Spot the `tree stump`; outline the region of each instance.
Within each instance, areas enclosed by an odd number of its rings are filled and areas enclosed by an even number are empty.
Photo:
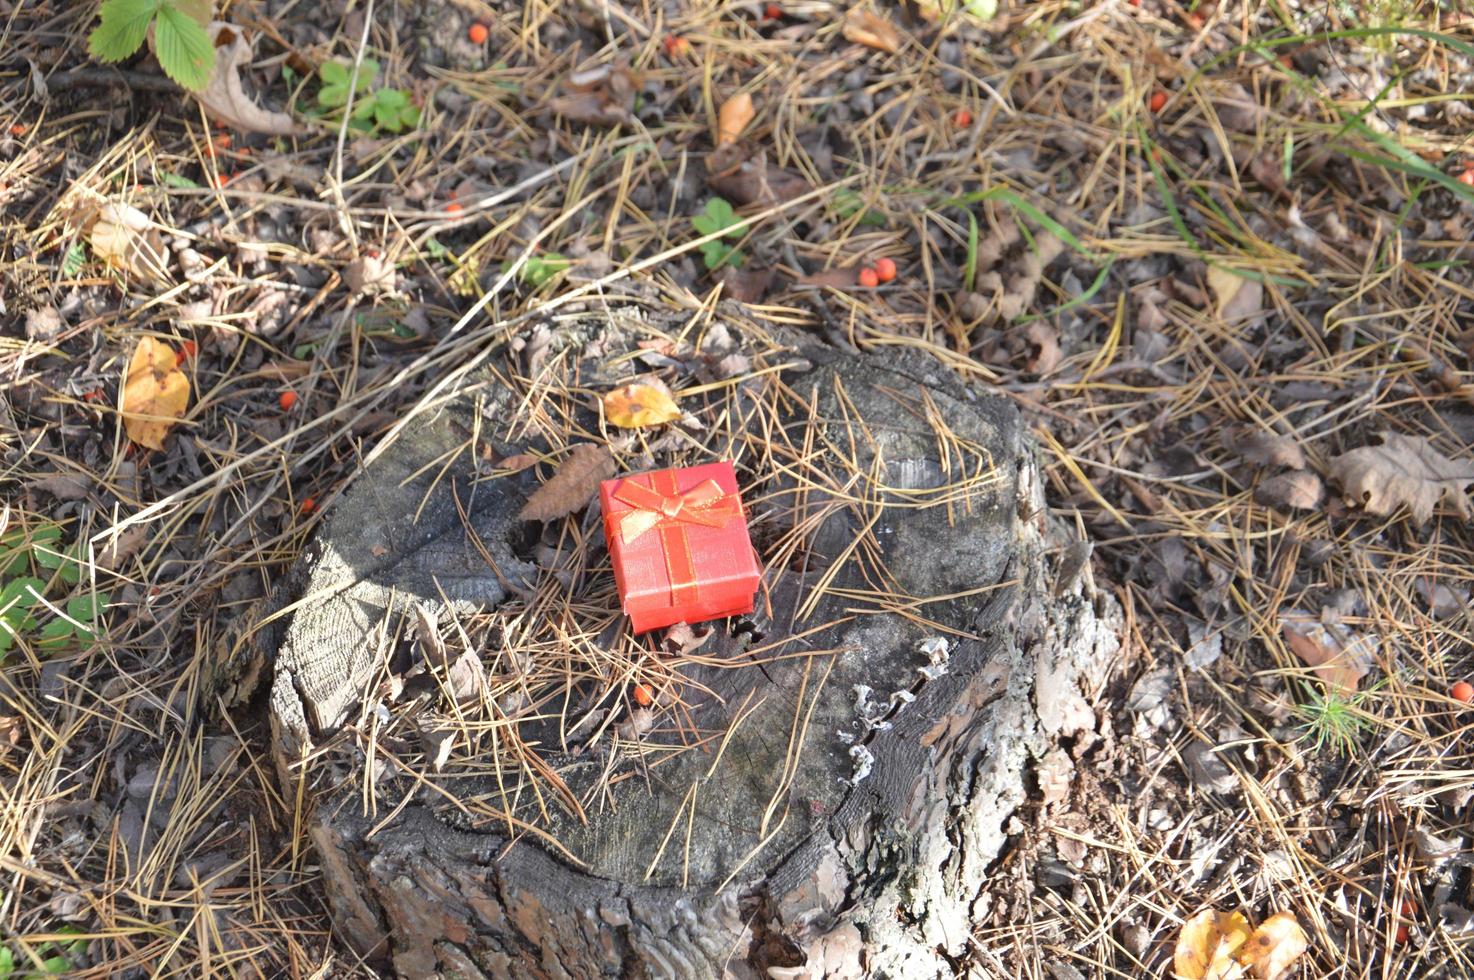
[[[920,352],[855,353],[749,318],[736,306],[678,316],[633,306],[572,314],[521,336],[479,381],[422,414],[339,499],[273,622],[270,708],[275,752],[288,797],[302,800],[340,936],[369,960],[411,977],[952,977],[967,960],[970,925],[987,903],[984,880],[1005,839],[1004,822],[1026,797],[1026,768],[1060,737],[1094,726],[1080,691],[1114,649],[1112,600],[1093,594],[1085,552],[1050,532],[1033,455],[1012,405],[969,390],[939,362]],[[595,503],[545,526],[518,520],[518,511],[574,443],[609,444],[624,471],[732,458],[765,572],[757,614],[701,629],[633,638],[620,617]],[[662,430],[616,431],[597,412],[599,394],[653,369],[672,381],[686,418]]]

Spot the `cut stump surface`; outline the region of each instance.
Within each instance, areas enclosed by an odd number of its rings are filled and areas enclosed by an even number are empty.
[[[339,931],[360,953],[409,977],[951,977],[968,961],[970,923],[988,900],[984,883],[1011,813],[1024,799],[1024,769],[1053,739],[1094,725],[1080,692],[1113,649],[1112,604],[1093,593],[1079,562],[1056,579],[1049,554],[1069,551],[1043,515],[1037,466],[1011,404],[970,390],[925,353],[857,354],[747,319],[735,308],[698,322],[632,307],[564,317],[519,338],[478,382],[428,410],[368,466],[335,507],[274,621],[270,710],[278,762],[290,798],[302,797]],[[609,445],[622,471],[733,459],[765,572],[758,613],[687,635],[632,637],[620,615],[595,503],[543,527],[515,516],[573,444]],[[686,418],[661,430],[618,431],[599,418],[598,395],[653,369],[672,385]],[[520,470],[501,462],[530,452],[547,462]],[[645,708],[629,695],[637,682],[654,703]]]

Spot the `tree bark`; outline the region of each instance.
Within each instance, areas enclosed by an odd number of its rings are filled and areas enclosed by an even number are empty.
[[[406,667],[401,621],[420,603],[457,615],[526,602],[550,573],[517,511],[538,482],[536,472],[479,480],[469,433],[486,433],[498,455],[524,447],[496,441],[523,430],[535,377],[555,358],[593,393],[628,380],[632,355],[656,327],[681,335],[685,322],[641,310],[583,316],[543,331],[473,388],[414,424],[339,500],[276,623],[270,710],[278,763],[288,793],[303,800],[339,934],[361,954],[408,977],[953,977],[968,965],[971,925],[987,906],[986,874],[1005,843],[1007,819],[1025,799],[1029,764],[1095,722],[1082,696],[1114,650],[1117,608],[1091,586],[1087,555],[1046,518],[1037,463],[1015,411],[1004,399],[974,393],[927,356],[843,352],[790,332],[773,333],[729,310],[711,357],[676,355],[703,371],[750,364],[748,376],[681,404],[728,426],[706,449],[736,456],[756,543],[767,564],[760,614],[720,626],[696,655],[667,657],[686,694],[630,729],[635,709],[607,696],[618,677],[572,684],[564,718],[503,719],[566,789],[566,800],[530,806],[470,764],[438,772],[418,746],[392,761],[371,732],[407,706],[383,694],[387,680]],[[609,601],[607,559],[595,548],[567,588],[593,605]],[[643,463],[667,464],[659,445]],[[676,751],[696,731],[702,746]]]

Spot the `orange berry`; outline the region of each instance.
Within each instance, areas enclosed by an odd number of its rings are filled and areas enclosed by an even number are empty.
[[[221,149],[226,149],[230,148],[232,141],[232,136],[228,133],[220,133],[214,137],[213,142],[215,146]]]
[[[26,127],[22,124],[17,123],[10,126],[9,130],[10,136],[19,137],[25,135],[26,131]]]
[[[888,257],[882,257],[876,261],[874,268],[875,268],[877,278],[880,283],[888,283],[894,280],[897,276],[897,268],[894,260]]]
[[[302,500],[299,507],[301,514],[311,514],[316,508],[316,503],[314,497],[307,497]]]
[[[1148,102],[1149,109],[1154,113],[1160,112],[1167,102],[1167,94],[1159,90],[1151,93]]]
[[[197,352],[197,344],[192,340],[186,340],[182,342],[180,349],[176,353],[176,366],[187,360],[194,358]]]
[[[489,37],[489,30],[486,25],[478,22],[470,25],[468,29],[468,36],[471,42],[478,45],[485,44]]]
[[[1205,22],[1204,18],[1199,13],[1189,13],[1186,18],[1187,23],[1194,31],[1200,31],[1203,29]]]
[[[663,47],[668,58],[673,59],[687,55],[690,50],[690,44],[685,38],[675,35],[667,35],[663,40]]]
[[[1474,186],[1474,166],[1470,166],[1458,175],[1457,180],[1462,183],[1469,186]]]
[[[1408,918],[1413,918],[1416,914],[1416,907],[1413,901],[1405,898],[1402,903],[1401,908],[1401,915]]]
[[[1142,0],[1130,0],[1131,5],[1137,7],[1141,7]]]
[[[879,283],[879,277],[875,268],[869,267],[862,268],[858,275],[858,282],[861,287],[870,288],[876,287]]]
[[[1410,935],[1409,927],[1405,925],[1398,925],[1396,932],[1396,942],[1399,944],[1405,944],[1409,941]]]
[[[459,202],[453,201],[446,204],[444,210],[448,213],[457,214],[463,211],[463,207]]]
[[[1451,697],[1458,701],[1468,704],[1474,701],[1474,685],[1467,681],[1459,681],[1452,685],[1450,692]]]
[[[632,696],[636,703],[643,707],[647,707],[653,703],[654,697],[653,691],[649,684],[639,683],[633,686],[632,692]]]
[[[967,128],[972,124],[973,120],[971,112],[965,108],[960,108],[954,113],[953,120],[954,124],[959,128]]]
[[[775,3],[770,3],[766,5],[764,13],[765,18],[769,20],[778,20],[783,18],[783,12],[781,6]]]
[[[298,394],[294,391],[289,389],[282,392],[279,398],[279,404],[282,411],[289,411],[294,407],[298,400]]]
[[[222,173],[216,175],[216,186],[220,188],[225,188],[232,178],[227,174]]]

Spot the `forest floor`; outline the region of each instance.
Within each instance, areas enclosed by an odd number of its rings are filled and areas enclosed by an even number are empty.
[[[1168,976],[1181,924],[1200,909],[1294,915],[1310,938],[1295,975],[1348,978],[1474,976],[1472,699],[1474,550],[1466,489],[1474,479],[1473,175],[1474,21],[1453,4],[1005,0],[991,20],[909,4],[627,2],[622,4],[241,0],[219,12],[255,43],[239,65],[249,97],[296,118],[290,135],[213,126],[146,53],[106,68],[86,53],[95,4],[0,1],[0,778],[0,974],[371,976],[332,936],[296,800],[283,796],[266,753],[258,702],[234,702],[217,666],[239,640],[231,626],[298,555],[367,451],[443,377],[505,339],[495,325],[577,295],[614,299],[630,277],[693,309],[721,295],[859,347],[919,345],[1021,407],[1040,443],[1052,508],[1094,542],[1091,573],[1127,612],[1121,658],[1092,700],[1097,727],[1043,764],[975,925],[971,976],[1063,979]],[[161,391],[153,434],[119,424],[145,337],[168,346],[153,364],[165,389],[175,368],[189,381],[181,419]],[[379,116],[354,128],[321,95],[355,65]]]

